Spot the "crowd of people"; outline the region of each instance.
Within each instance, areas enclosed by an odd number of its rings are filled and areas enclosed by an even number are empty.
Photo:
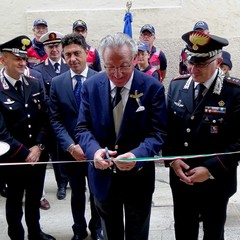
[[[155,172],[154,161],[138,161],[144,158],[162,155],[180,156],[175,161],[166,161],[165,165],[169,168],[170,184],[173,199],[175,236],[176,240],[198,240],[200,218],[203,223],[204,240],[224,240],[224,227],[227,216],[226,212],[229,199],[236,191],[236,172],[239,158],[240,136],[238,125],[240,118],[240,80],[230,76],[229,72],[232,68],[231,55],[222,49],[229,44],[227,39],[212,35],[206,22],[200,21],[195,24],[192,30],[182,35],[185,46],[180,55],[179,76],[171,80],[167,94],[163,85],[167,70],[167,59],[163,51],[154,45],[155,29],[151,24],[145,24],[140,30],[138,43],[124,33],[109,34],[101,40],[97,49],[87,44],[87,24],[82,20],[78,20],[73,23],[71,33],[65,35],[57,31],[48,31],[48,23],[43,19],[36,19],[33,24],[34,40],[24,35],[18,36],[0,45],[0,59],[2,66],[0,77],[0,140],[9,144],[10,150],[0,157],[1,162],[8,162],[12,164],[0,168],[1,194],[6,197],[6,219],[8,226],[8,236],[13,240],[25,240],[25,230],[21,221],[24,213],[29,240],[54,240],[55,237],[43,232],[40,225],[40,208],[47,210],[50,206],[44,187],[44,182],[47,162],[52,161],[57,187],[56,197],[59,201],[66,197],[66,189],[69,183],[71,190],[71,204],[73,240],[81,240],[87,238],[90,230],[92,240],[148,240],[152,198],[154,192]],[[90,191],[91,217],[88,223],[85,217],[86,193],[87,186]],[[185,155],[196,155],[196,158],[186,159]]]

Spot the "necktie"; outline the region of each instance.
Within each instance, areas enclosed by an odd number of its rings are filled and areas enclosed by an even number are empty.
[[[60,64],[56,62],[55,64],[54,62],[54,71],[57,73],[59,73],[59,66]]]
[[[82,83],[81,79],[82,81],[82,76],[80,75],[75,75],[75,80],[76,78],[77,82],[73,91],[75,96],[78,107],[80,106],[81,96],[81,91]]]
[[[16,80],[15,86],[18,93],[22,96],[23,96],[22,83],[19,79],[17,82]]]
[[[201,101],[203,97],[203,91],[205,90],[205,86],[202,84],[198,84],[196,88],[195,89],[195,106],[197,106]]]
[[[116,87],[116,93],[113,99],[112,105],[113,107],[113,120],[114,118],[115,132],[117,136],[121,125],[123,114],[123,104],[121,94],[122,87]]]

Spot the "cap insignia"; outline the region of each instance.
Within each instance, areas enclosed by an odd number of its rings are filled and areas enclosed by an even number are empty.
[[[49,40],[51,41],[56,40],[56,34],[55,33],[51,33],[49,36]]]
[[[208,43],[210,39],[209,36],[208,36],[204,34],[204,35],[200,33],[193,32],[191,35],[190,33],[189,40],[193,45],[193,50],[195,50],[195,51],[199,49],[199,46],[203,46],[207,44]]]
[[[26,47],[30,45],[30,43],[31,43],[29,39],[25,38],[24,37],[21,41],[22,45],[23,43],[22,50],[26,50]]]

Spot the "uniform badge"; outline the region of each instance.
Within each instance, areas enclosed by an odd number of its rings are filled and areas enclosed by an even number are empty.
[[[16,102],[10,99],[6,99],[8,100],[4,102],[4,104],[9,105],[13,104],[14,103]]]
[[[175,105],[179,107],[183,107],[185,105],[182,104],[182,100],[178,100],[178,102],[174,102]]]
[[[218,126],[211,126],[210,129],[211,134],[217,134],[218,132]]]
[[[223,107],[225,104],[226,103],[222,100],[218,102],[218,105],[221,107]]]

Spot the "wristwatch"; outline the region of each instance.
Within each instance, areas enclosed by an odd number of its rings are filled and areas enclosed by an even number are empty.
[[[45,148],[45,145],[43,144],[39,144],[37,145],[42,152]]]

